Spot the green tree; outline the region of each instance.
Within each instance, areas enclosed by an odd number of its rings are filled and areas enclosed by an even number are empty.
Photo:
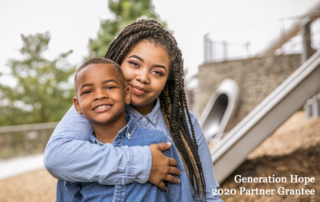
[[[72,85],[68,83],[69,77],[75,72],[75,68],[68,63],[67,58],[70,53],[72,53],[72,50],[61,54],[54,60],[48,60],[43,57],[43,53],[47,50],[50,39],[50,35],[48,31],[45,33],[26,36],[22,35],[21,36],[23,43],[22,47],[20,50],[23,59],[19,60],[15,59],[10,59],[6,65],[10,67],[11,71],[10,75],[15,79],[17,83],[15,87],[11,87],[0,83],[0,125],[9,125],[33,123],[59,121],[71,105],[74,92]]]
[[[89,51],[89,55],[88,55],[87,59],[93,57],[104,57],[108,49],[110,44],[118,33],[127,25],[141,18],[155,19],[156,20],[166,27],[166,23],[160,20],[159,16],[155,12],[155,10],[151,0],[108,0],[108,6],[111,13],[114,14],[114,19],[110,20],[110,19],[100,21],[100,29],[98,32],[96,39],[90,39],[88,47]]]

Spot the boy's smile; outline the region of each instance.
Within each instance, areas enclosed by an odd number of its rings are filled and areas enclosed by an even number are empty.
[[[83,114],[91,123],[93,126],[103,124],[110,124],[115,123],[120,121],[118,120],[125,120],[125,110],[124,106],[126,102],[128,102],[127,96],[125,91],[130,91],[127,86],[124,90],[124,81],[117,69],[113,64],[108,64],[103,63],[99,64],[91,64],[79,71],[77,75],[76,87],[76,92],[77,96],[74,100],[74,104],[78,112]],[[130,97],[129,100],[130,103]]]

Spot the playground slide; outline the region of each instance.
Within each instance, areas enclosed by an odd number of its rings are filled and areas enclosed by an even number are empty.
[[[305,62],[291,75],[267,97],[253,110],[237,125],[226,135],[225,135],[211,151],[215,179],[220,183],[224,181],[232,172],[244,162],[248,154],[252,151],[259,145],[296,111],[301,108],[307,99],[319,92],[320,86],[320,51],[318,51],[310,58]]]
[[[204,133],[207,142],[215,143],[219,141],[222,136],[226,126],[230,119],[236,111],[239,100],[240,93],[239,88],[237,84],[234,80],[230,79],[224,79],[218,88],[213,94],[210,98],[206,106],[203,111],[199,120],[200,125]]]

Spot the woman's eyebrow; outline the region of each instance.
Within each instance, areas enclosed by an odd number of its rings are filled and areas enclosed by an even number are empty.
[[[143,62],[145,61],[140,57],[136,55],[132,55],[127,58],[132,58],[132,57],[137,59]]]
[[[127,58],[135,58],[143,62],[144,62],[143,58],[140,57],[136,55],[132,55]],[[167,73],[167,69],[164,65],[156,64],[152,66],[154,67],[163,68]]]
[[[155,64],[154,67],[163,68],[167,73],[167,70],[165,66],[163,65]]]

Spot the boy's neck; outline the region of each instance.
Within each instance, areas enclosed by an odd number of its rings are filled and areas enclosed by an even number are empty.
[[[105,123],[101,124],[95,123],[91,123],[93,127],[95,134],[95,136],[100,142],[105,143],[113,143],[114,138],[116,137],[119,131],[127,125],[127,121],[126,119],[125,112],[120,118],[111,123]]]

